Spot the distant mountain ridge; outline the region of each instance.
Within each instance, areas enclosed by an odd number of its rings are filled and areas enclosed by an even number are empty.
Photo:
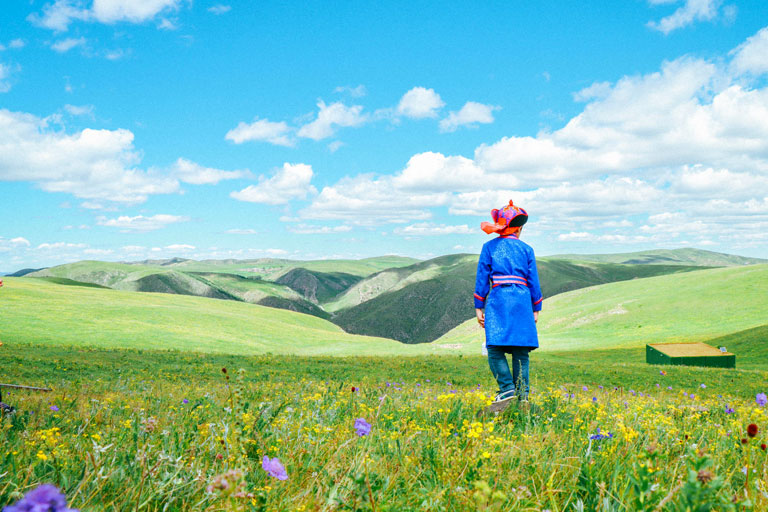
[[[712,266],[736,266],[768,263],[768,259],[753,258],[692,248],[682,248],[678,249],[663,249],[611,254],[564,254],[549,256],[550,259],[561,259],[581,261],[590,261],[606,263],[635,264],[654,264]]]
[[[15,272],[3,274],[4,276],[11,277],[22,277],[28,274],[42,270],[47,267],[42,267],[44,268],[26,268],[15,271]]]

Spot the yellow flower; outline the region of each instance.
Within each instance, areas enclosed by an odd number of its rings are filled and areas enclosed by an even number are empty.
[[[36,453],[37,458],[43,461],[47,461],[48,460],[48,456],[44,453],[42,451],[38,451],[37,455]]]

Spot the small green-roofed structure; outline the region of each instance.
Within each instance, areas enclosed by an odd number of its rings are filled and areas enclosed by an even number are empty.
[[[646,345],[646,363],[654,364],[696,366],[726,368],[735,368],[735,354],[713,347],[704,343],[659,343]]]

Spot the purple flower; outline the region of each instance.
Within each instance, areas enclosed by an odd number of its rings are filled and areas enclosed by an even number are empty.
[[[639,396],[642,397],[645,395],[641,392],[639,392]]]
[[[354,423],[354,428],[356,431],[357,435],[361,437],[365,436],[369,434],[371,430],[371,426],[366,420],[362,418],[357,418]]]
[[[672,390],[673,389],[672,386],[668,386],[667,389],[668,390]]]
[[[765,393],[760,393],[756,395],[756,404],[762,407],[768,404],[768,395],[767,397]]]
[[[189,403],[188,399],[184,398],[182,402],[184,403],[182,404],[187,404]]]
[[[596,397],[592,397],[592,401],[595,402],[597,402],[597,398]]]
[[[600,390],[602,390],[605,388],[601,385],[598,386]]]
[[[608,439],[613,437],[612,433],[605,434],[601,434],[599,426],[596,430],[596,434],[590,436],[589,439],[592,440],[599,440]]]
[[[656,383],[656,388],[660,388],[660,384],[658,383]]]
[[[262,468],[271,476],[280,480],[288,480],[288,475],[284,467],[277,457],[271,459],[267,456],[263,456]]]
[[[582,389],[582,390],[586,392],[587,390],[588,392],[588,388],[587,386],[583,386]]]
[[[731,414],[735,413],[735,410],[728,405],[726,405],[725,413],[727,414]]]
[[[2,512],[78,512],[77,509],[73,509],[67,508],[66,497],[54,485],[48,484],[43,484],[28,493],[19,501],[15,504],[4,508]]]
[[[707,388],[706,384],[702,383],[701,382],[700,386],[702,389],[706,389]]]
[[[690,398],[693,400],[695,399],[695,395],[694,394],[690,394]]]
[[[52,405],[51,407],[50,405],[50,410],[55,411],[53,412],[58,412],[59,410],[59,409],[56,405]]]
[[[629,392],[631,395],[635,396],[635,394],[636,394],[634,390],[630,389]]]

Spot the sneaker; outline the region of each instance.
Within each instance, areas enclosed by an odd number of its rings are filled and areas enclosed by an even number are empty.
[[[496,403],[505,402],[505,401],[513,399],[515,396],[515,391],[513,390],[508,390],[508,391],[501,393],[497,394],[493,402]]]

